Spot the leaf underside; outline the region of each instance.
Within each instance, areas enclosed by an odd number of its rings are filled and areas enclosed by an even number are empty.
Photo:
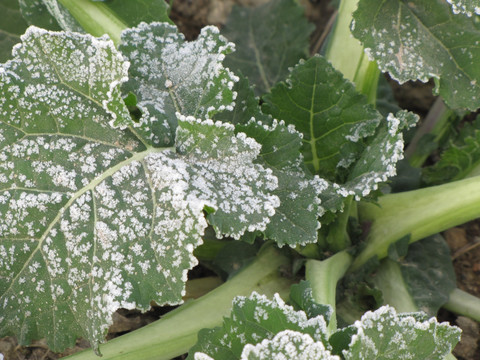
[[[402,83],[409,80],[420,80],[424,82],[431,78],[437,79],[435,91],[442,96],[451,108],[464,108],[475,110],[480,107],[480,71],[477,65],[480,58],[480,27],[475,18],[453,14],[449,4],[442,0],[418,0],[414,2],[401,0],[386,1],[378,0],[361,0],[355,13],[351,28],[354,36],[361,41],[369,57],[377,62],[382,71],[389,72],[392,77]]]
[[[152,299],[159,304],[175,304],[181,302],[187,271],[197,263],[192,254],[207,225],[203,210],[206,205],[216,212],[208,215],[219,236],[226,235],[238,238],[246,231],[264,231],[280,200],[274,193],[279,181],[268,168],[254,162],[260,151],[260,145],[243,134],[236,134],[232,125],[167,113],[169,117],[177,116],[174,146],[166,148],[153,147],[148,142],[147,130],[136,125],[131,119],[121,96],[121,86],[127,79],[128,64],[110,41],[79,34],[45,31],[32,26],[22,38],[23,44],[16,48],[13,59],[0,69],[0,336],[15,334],[23,344],[44,336],[53,352],[74,345],[75,338],[86,337],[96,349],[111,322],[111,315],[120,307],[147,310]],[[197,43],[192,50],[205,46],[207,51],[224,44],[212,30],[203,44]],[[220,90],[232,98],[231,85],[218,80]],[[212,70],[211,82],[224,78],[217,64]],[[123,130],[112,127],[114,123],[123,124]],[[179,50],[187,57],[193,56],[183,48]],[[196,104],[202,104],[201,99],[190,97]]]

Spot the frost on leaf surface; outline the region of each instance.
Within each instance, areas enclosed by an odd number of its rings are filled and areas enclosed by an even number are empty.
[[[233,302],[233,308],[230,318],[224,318],[223,327],[209,330],[207,329],[200,331],[197,344],[190,350],[188,359],[194,359],[195,353],[203,353],[217,360],[243,359],[242,353],[246,344],[257,344],[265,340],[271,340],[279,333],[285,330],[289,330],[306,335],[314,342],[322,343],[329,349],[326,323],[322,315],[308,320],[304,311],[295,311],[292,307],[285,304],[277,293],[272,300],[254,292],[249,298],[243,297],[236,297]]]
[[[234,124],[236,132],[243,132],[258,142],[262,147],[257,162],[271,169],[278,180],[278,188],[273,192],[280,198],[280,205],[271,219],[264,233],[265,238],[275,240],[280,247],[286,244],[293,246],[300,244],[313,243],[317,241],[317,231],[319,227],[318,216],[323,213],[323,209],[319,203],[318,193],[322,192],[327,186],[326,182],[311,175],[304,165],[300,150],[302,143],[302,136],[292,125],[288,125],[281,121],[274,120],[261,112],[259,102],[245,77],[240,76],[240,81],[236,83],[234,89],[237,93],[233,111],[227,111],[217,114],[214,118]]]
[[[86,35],[50,32],[31,27],[22,39],[22,45],[15,48],[14,59],[3,65],[0,84],[0,336],[15,334],[23,344],[44,336],[50,348],[59,351],[74,344],[76,337],[86,337],[96,349],[111,322],[111,316],[119,307],[149,309],[151,299],[160,304],[181,302],[187,271],[197,263],[191,252],[201,243],[201,237],[207,224],[203,214],[205,204],[217,211],[210,218],[218,232],[237,237],[249,228],[253,231],[264,229],[278,204],[278,198],[270,192],[276,189],[277,179],[269,170],[252,162],[260,151],[260,145],[243,134],[234,135],[233,126],[180,117],[175,149],[147,148],[131,129],[120,130],[110,126],[111,121],[129,116],[120,94],[120,87],[126,76],[127,64],[111,42]]]
[[[273,85],[282,80],[288,75],[288,69],[296,64],[300,59],[308,57],[309,38],[314,26],[308,22],[304,15],[304,10],[295,0],[271,0],[264,4],[253,8],[241,7],[234,7],[222,32],[228,39],[236,44],[237,51],[226,58],[226,65],[233,70],[242,72],[255,86],[256,94],[260,95],[270,90]]]
[[[433,360],[443,359],[453,348],[460,338],[460,329],[444,323],[438,323],[434,317],[428,320],[420,320],[412,315],[406,314],[397,314],[394,308],[388,306],[384,306],[373,312],[367,312],[353,325],[357,330],[356,334],[352,336],[348,349],[342,352],[346,360],[363,359],[370,359],[395,360],[400,359]]]
[[[315,342],[310,335],[295,331],[288,330],[284,330],[275,335],[273,339],[265,339],[260,343],[255,345],[247,344],[242,351],[241,360],[269,360],[273,359],[318,360],[340,360],[340,357],[333,355],[327,350],[322,342]]]
[[[304,62],[300,62],[292,71],[286,82],[277,84],[265,98],[265,102],[262,108],[265,112],[294,126],[303,136],[302,152],[306,164],[313,173],[327,180],[330,184],[329,188],[321,194],[323,207],[334,212],[342,206],[342,202],[338,198],[353,195],[359,198],[366,196],[377,187],[377,183],[385,180],[395,172],[395,163],[402,157],[403,143],[399,132],[405,124],[412,122],[412,115],[401,115],[401,119],[391,116],[379,127],[383,117],[368,102],[363,95],[357,93],[352,83],[347,80],[322,57],[316,56]]]
[[[480,15],[480,1],[478,0],[447,0],[447,2],[451,5],[453,13],[456,14],[464,14],[470,17],[474,15]]]
[[[211,117],[214,113],[227,109],[232,109],[234,97],[232,89],[237,78],[227,69],[223,67],[222,62],[226,54],[232,51],[234,46],[221,36],[217,28],[210,26],[203,28],[198,38],[191,42],[185,42],[184,37],[175,26],[164,23],[156,23],[148,24],[142,23],[137,28],[125,30],[122,35],[121,51],[131,63],[130,71],[130,79],[123,89],[127,92],[131,91],[136,95],[142,115],[139,124],[134,123],[144,140],[155,147],[172,146],[174,140],[177,123],[176,112],[189,116],[206,119]],[[132,122],[117,121],[115,125],[122,126],[132,125]]]
[[[436,90],[451,108],[464,108],[475,110],[480,107],[480,70],[478,66],[480,58],[480,26],[475,17],[468,17],[462,14],[455,15],[447,1],[420,0],[413,2],[398,0],[387,1],[377,0],[360,0],[351,26],[353,35],[362,42],[368,56],[376,61],[381,69],[390,73],[392,77],[402,83],[409,80],[420,80],[426,82],[430,77],[438,80]],[[453,0],[451,2],[459,5],[460,1]],[[464,1],[472,4],[476,2]]]

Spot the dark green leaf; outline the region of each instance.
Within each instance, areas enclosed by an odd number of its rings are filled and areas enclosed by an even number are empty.
[[[296,310],[301,310],[305,312],[308,318],[313,318],[317,316],[322,316],[326,320],[327,324],[329,323],[333,310],[329,305],[320,304],[316,303],[313,297],[312,293],[312,289],[309,281],[302,280],[299,284],[292,285],[290,293],[290,301]]]
[[[2,20],[0,24],[0,62],[2,63],[11,57],[12,48],[16,43],[20,42],[20,35],[24,33],[28,25],[23,18],[20,11],[18,0],[5,0],[0,3],[0,11],[2,14]]]
[[[355,13],[351,28],[354,36],[362,42],[369,57],[377,62],[381,69],[390,73],[392,77],[401,82],[418,79],[425,82],[432,77],[436,79],[436,90],[450,107],[474,110],[480,107],[480,70],[478,66],[480,59],[480,25],[476,18],[470,18],[464,15],[455,15],[445,0],[418,0],[414,1],[400,0],[361,0]]]
[[[265,4],[254,8],[235,7],[232,12],[222,32],[228,39],[236,44],[236,52],[226,58],[225,64],[232,70],[242,72],[256,86],[255,91],[257,95],[267,92],[277,82],[285,79],[288,74],[288,68],[294,66],[300,59],[308,56],[309,36],[315,27],[308,23],[304,15],[304,10],[295,0],[271,0]]]
[[[405,282],[412,298],[419,310],[424,312],[432,316],[436,314],[440,307],[448,301],[449,295],[456,287],[456,278],[452,263],[449,249],[444,239],[439,234],[414,243],[409,246],[408,253],[404,259],[400,261],[400,268]]]
[[[478,168],[480,165],[480,117],[472,124],[466,124],[457,137],[457,138],[450,142],[449,146],[443,152],[439,161],[433,165],[423,169],[423,180],[428,184],[437,185],[451,181],[460,180],[473,173],[478,173]]]

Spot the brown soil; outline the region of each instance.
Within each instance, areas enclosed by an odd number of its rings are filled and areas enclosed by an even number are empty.
[[[457,277],[458,287],[463,290],[480,297],[480,221],[474,221],[459,227],[447,230],[444,235],[451,249],[453,262]],[[220,26],[224,24],[233,5],[250,6],[266,2],[268,0],[175,0],[171,15],[173,20],[189,41],[193,39],[199,34],[201,28],[208,24]],[[5,360],[49,360],[58,359],[89,347],[89,343],[82,339],[78,340],[75,347],[60,354],[51,352],[43,341],[37,341],[29,346],[19,346],[15,339],[11,337],[0,338],[0,353],[4,354]],[[459,317],[442,310],[439,316],[442,320],[451,322],[462,328],[463,332],[461,341],[455,349],[454,354],[460,360],[480,360],[480,324],[465,317]],[[401,85],[391,81],[395,96],[401,107],[414,111],[422,116],[426,114],[435,99],[431,92],[433,84],[425,84],[418,82],[411,82]],[[120,310],[114,317],[114,322],[108,334],[109,339],[138,328],[156,320],[169,309],[155,308],[144,315],[137,311],[128,311]],[[305,7],[305,12],[310,21],[316,25],[316,29],[311,39],[313,49],[318,47],[334,11],[329,5],[329,0],[300,0]]]

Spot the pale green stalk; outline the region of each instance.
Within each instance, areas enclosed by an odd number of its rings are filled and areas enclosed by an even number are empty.
[[[374,104],[376,100],[377,88],[380,71],[376,63],[369,60],[360,42],[351,35],[350,26],[352,19],[352,13],[356,10],[357,6],[358,0],[342,0],[340,3],[337,20],[331,35],[326,53],[326,57],[332,64],[335,68],[343,73],[344,77],[354,82],[358,91],[367,96],[369,102]]]
[[[309,281],[312,288],[312,294],[315,301],[320,304],[330,305],[332,307],[333,311],[328,327],[329,334],[332,334],[337,329],[336,314],[336,289],[338,281],[344,276],[352,261],[352,256],[345,251],[342,251],[325,260],[321,261],[310,259],[306,261],[306,279]]]
[[[71,14],[83,28],[87,32],[98,37],[107,33],[117,46],[120,42],[121,31],[127,28],[127,25],[122,22],[106,5],[99,1],[83,0],[58,0]]]
[[[407,192],[385,195],[379,198],[377,204],[361,202],[358,206],[360,222],[367,226],[371,226],[367,237],[366,246],[355,260],[350,270],[356,270],[372,257],[376,255],[379,259],[386,257],[390,245],[405,236],[410,235],[410,243],[480,217],[480,176],[470,178],[441,185]]]

